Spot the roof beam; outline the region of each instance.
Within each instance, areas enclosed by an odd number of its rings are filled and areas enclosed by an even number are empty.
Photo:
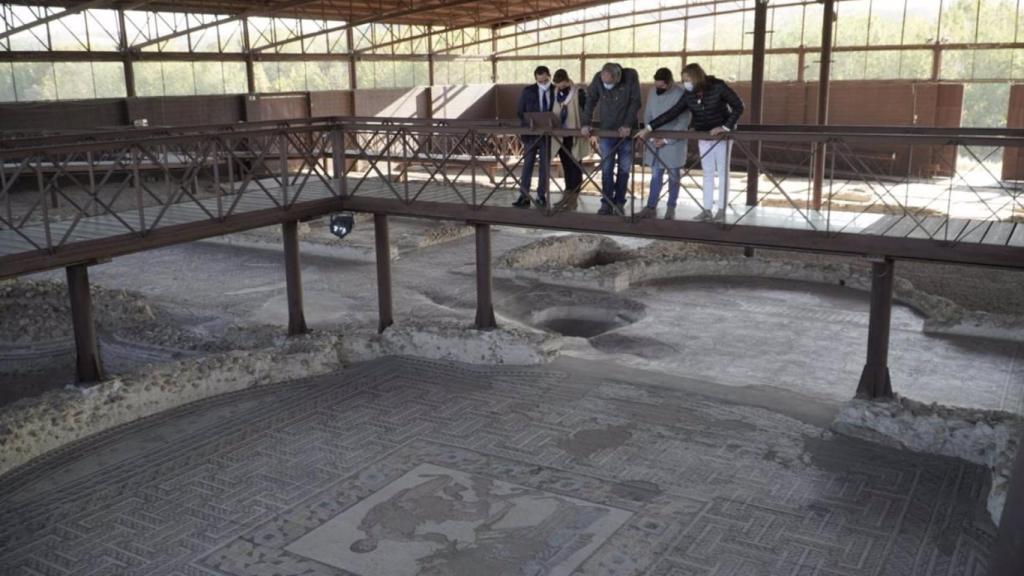
[[[652,22],[637,23],[614,27],[610,27],[600,31],[582,33],[559,37],[560,41],[568,40],[585,37],[589,34],[597,34],[618,31],[631,30],[639,27],[652,25],[661,23],[683,21],[694,19],[748,12],[754,11],[754,6],[730,9],[706,14],[691,15],[687,14],[679,17],[667,18]],[[540,46],[547,42],[538,42],[494,52],[492,56],[497,56]],[[818,0],[795,0],[787,3],[776,4],[772,7],[781,8],[804,6],[818,3]]]
[[[115,0],[93,0],[81,3],[25,24],[0,32],[0,40],[4,39],[34,27],[43,25],[53,21],[91,9],[106,5],[112,4]]]
[[[130,47],[131,50],[137,51],[149,46],[165,42],[171,39],[186,35],[195,32],[233,22],[251,15],[270,13],[274,13],[321,0],[290,0],[280,4],[271,6],[265,9],[256,10],[252,9],[241,12],[227,18],[220,19],[205,23],[197,26],[176,31],[142,43]]]
[[[446,33],[472,27],[489,27],[515,20],[533,20],[556,14],[583,9],[598,5],[608,4],[609,0],[597,0],[578,4],[570,8],[554,8],[543,11],[536,11],[517,17],[511,16],[510,12],[506,10],[504,15],[496,18],[481,20],[472,24],[451,26],[425,34],[415,35],[407,38],[379,44],[355,51],[359,54],[408,41],[417,40],[434,35]],[[491,41],[490,37],[486,40],[465,45],[465,46]]]
[[[343,31],[351,27],[355,27],[378,22],[384,22],[389,19],[404,17],[443,8],[448,8],[477,2],[480,0],[453,0],[446,2],[413,8],[409,8],[387,12],[364,18],[341,25],[310,33],[300,35],[293,38],[264,45],[254,49],[257,53],[286,44],[333,32]],[[349,52],[353,48],[349,46]]]

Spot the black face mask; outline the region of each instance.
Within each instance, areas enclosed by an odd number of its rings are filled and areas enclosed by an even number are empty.
[[[666,88],[656,88],[656,92],[658,95],[662,95],[667,92],[668,89]]]

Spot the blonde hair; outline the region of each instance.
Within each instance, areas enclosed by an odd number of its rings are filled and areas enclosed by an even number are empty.
[[[703,68],[698,64],[692,63],[686,65],[682,71],[684,75],[689,75],[693,82],[695,90],[702,90],[706,88],[708,83],[708,77]]]

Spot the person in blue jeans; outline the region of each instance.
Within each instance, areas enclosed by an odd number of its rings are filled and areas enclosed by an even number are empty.
[[[644,164],[651,168],[650,190],[647,203],[640,215],[641,219],[656,217],[658,204],[662,197],[663,182],[667,175],[668,186],[665,219],[673,220],[680,189],[680,172],[685,163],[687,148],[687,139],[656,138],[644,143]],[[648,123],[675,105],[684,95],[684,89],[675,83],[671,69],[661,68],[654,74],[654,85],[650,92],[644,108],[644,123]],[[688,111],[681,114],[672,121],[661,126],[662,131],[687,131],[691,116]]]
[[[633,129],[638,126],[638,115],[641,105],[639,78],[635,70],[609,62],[594,77],[588,88],[582,122],[582,135],[590,137],[593,114],[600,104],[600,117],[597,128],[604,131],[617,131],[617,137],[599,137],[599,149],[601,156],[602,184],[602,203],[598,214],[608,215],[617,212],[622,213],[626,198],[633,155],[633,142],[630,137]]]

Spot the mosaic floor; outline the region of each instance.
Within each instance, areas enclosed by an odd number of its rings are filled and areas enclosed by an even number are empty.
[[[372,576],[763,575],[899,575],[984,574],[993,530],[983,505],[987,479],[982,469],[955,460],[910,454],[824,433],[820,428],[768,410],[640,384],[643,379],[572,374],[558,368],[473,367],[408,359],[385,359],[318,379],[224,396],[94,438],[0,479],[0,575],[349,575]]]

